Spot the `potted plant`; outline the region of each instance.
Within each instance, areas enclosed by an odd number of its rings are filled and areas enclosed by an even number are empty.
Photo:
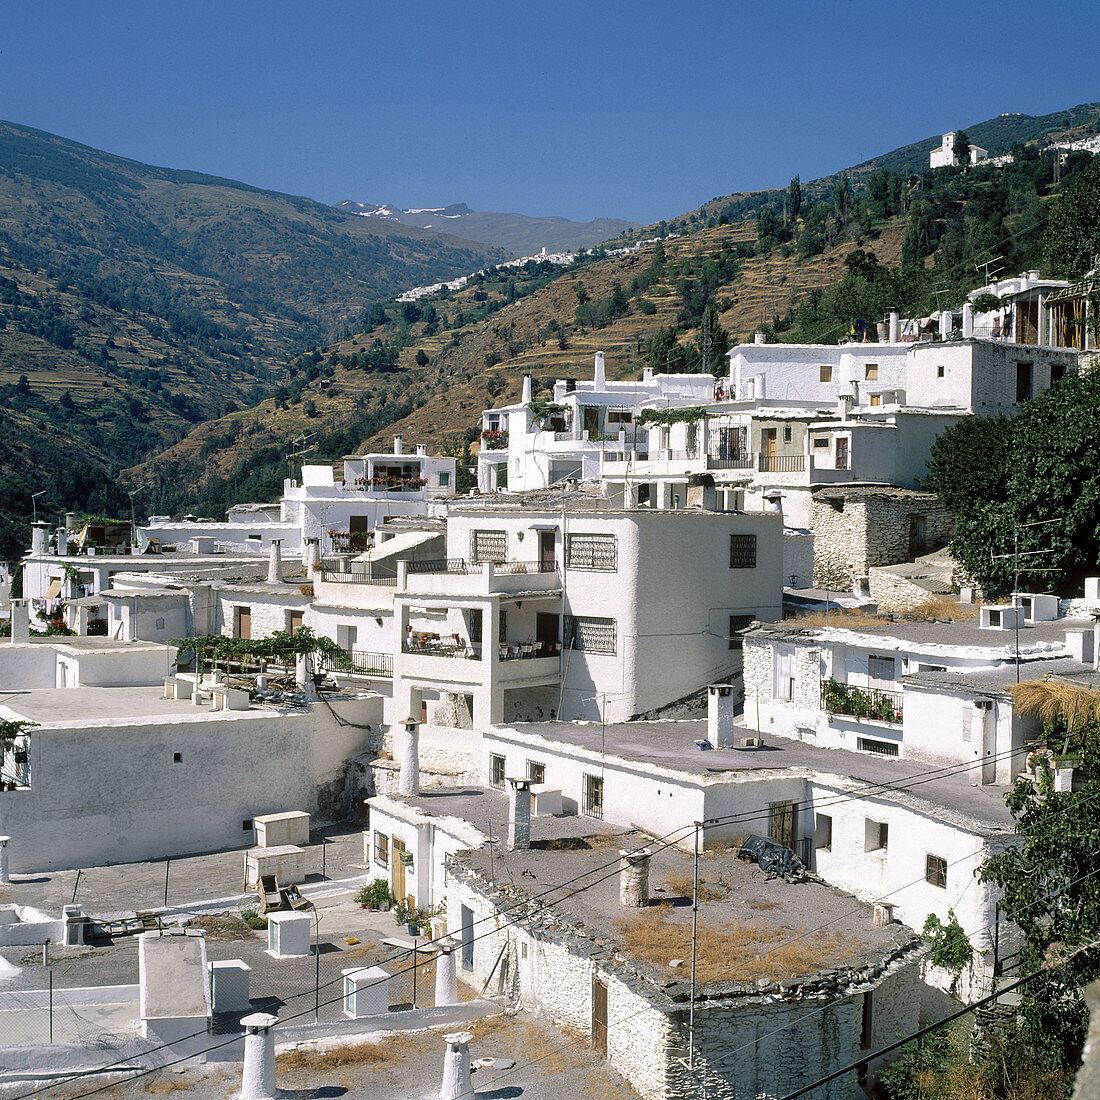
[[[364,909],[370,908],[373,909],[377,907],[374,904],[374,895],[373,884],[369,884],[361,887],[353,896],[353,901]]]

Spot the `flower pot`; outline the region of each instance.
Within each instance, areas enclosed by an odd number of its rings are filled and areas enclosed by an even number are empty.
[[[408,934],[413,937],[419,936],[419,925],[414,923],[409,923],[407,927]]]

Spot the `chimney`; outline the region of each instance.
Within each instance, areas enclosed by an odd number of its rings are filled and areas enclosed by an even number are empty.
[[[952,328],[953,319],[950,310],[944,310],[940,312],[939,323],[939,335],[942,340],[950,339]]]
[[[295,664],[295,681],[297,686],[303,693],[307,702],[315,701],[317,697],[312,674],[312,662],[310,653],[296,653]]]
[[[782,493],[778,490],[772,490],[763,494],[763,511],[770,513],[781,515],[783,510],[782,501]]]
[[[758,345],[762,345],[766,344],[766,334],[762,331],[757,331],[754,335],[754,344]]]
[[[897,310],[889,310],[889,344],[898,344],[900,332],[899,314]]]
[[[241,1025],[245,1029],[242,1086],[239,1094],[240,1100],[270,1100],[280,1094],[275,1083],[275,1048],[273,1027],[277,1022],[277,1016],[264,1013],[253,1013],[241,1019]]]
[[[10,640],[12,644],[24,643],[30,641],[29,603],[28,599],[12,599],[10,603],[10,611],[11,631]]]
[[[77,517],[76,512],[65,512],[65,525],[67,529],[75,529],[77,524]]]
[[[320,540],[317,538],[307,538],[305,541],[305,558],[304,563],[309,581],[313,579],[313,574],[319,565],[321,560],[320,549]]]
[[[649,848],[630,851],[620,849],[620,904],[624,907],[641,908],[649,906],[649,869],[652,852]]]
[[[273,539],[270,545],[269,566],[267,578],[267,583],[272,584],[277,584],[282,582],[281,570],[281,539]]]
[[[403,445],[401,436],[394,436],[394,455],[398,456],[403,454]]]
[[[531,816],[531,779],[523,778],[510,778],[508,836],[508,846],[510,850],[525,850],[530,848]]]
[[[873,923],[877,926],[883,926],[891,924],[893,920],[894,903],[881,901],[874,904],[873,917]]]
[[[49,525],[42,520],[32,524],[32,534],[31,553],[35,555],[44,555],[48,554],[48,550],[49,536],[48,537]]]
[[[594,389],[597,391],[604,389],[606,384],[605,373],[605,361],[603,351],[595,352],[594,385]]]
[[[473,1036],[470,1032],[458,1032],[445,1035],[444,1040],[447,1044],[441,1088],[438,1095],[440,1100],[471,1100],[475,1095],[472,1083],[469,1044]]]
[[[530,404],[532,400],[532,379],[530,375],[525,375],[522,384],[521,402],[524,406]]]
[[[9,855],[8,846],[11,836],[0,836],[0,885],[11,885],[9,869]]]
[[[416,444],[416,452],[417,456],[423,457],[427,457],[427,446],[424,444]]]
[[[962,305],[962,334],[963,338],[970,338],[974,336],[974,319],[972,303],[968,301]]]
[[[436,961],[435,1006],[438,1008],[459,1003],[457,980],[456,958],[459,941],[453,937],[444,937],[435,943],[439,950]]]
[[[766,397],[766,376],[762,373],[753,376],[753,396],[756,401],[763,401]]]
[[[734,722],[734,698],[733,689],[730,684],[710,684],[708,688],[708,714],[707,737],[713,747],[717,749],[733,748],[734,740],[733,736]]]
[[[56,529],[57,553],[58,557],[67,555],[67,536],[68,532],[66,527],[63,526]]]
[[[648,367],[643,368],[643,375],[642,382],[651,382],[653,378],[653,369]]]
[[[419,771],[418,720],[410,716],[404,720],[402,727],[398,732],[399,794],[408,797],[415,797],[419,795]]]

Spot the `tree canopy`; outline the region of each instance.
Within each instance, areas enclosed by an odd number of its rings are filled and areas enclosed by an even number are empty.
[[[1096,159],[1077,176],[1061,195],[1049,219],[1045,244],[1048,259],[1054,271],[1072,278],[1080,278],[1096,264],[1095,258],[1100,252],[1100,159]]]

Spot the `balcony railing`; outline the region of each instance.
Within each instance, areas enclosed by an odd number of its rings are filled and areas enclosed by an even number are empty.
[[[411,561],[406,564],[407,575],[440,574],[447,574],[466,575],[473,572],[480,572],[480,565],[472,564],[463,559],[435,559],[422,561]]]
[[[362,532],[347,532],[329,531],[329,538],[333,553],[359,553],[370,549],[374,544],[374,533]]]
[[[781,473],[804,472],[806,460],[805,455],[773,455],[759,454],[757,468],[760,472]]]
[[[707,454],[707,468],[713,470],[753,469],[755,464],[754,455],[747,453],[742,454],[724,455],[720,454],[716,455]]]
[[[345,649],[340,653],[324,653],[319,655],[321,666],[325,671],[336,672],[354,673],[382,678],[393,678],[393,654],[379,653]]]
[[[499,645],[499,660],[506,661],[560,656],[560,647],[557,643],[539,642],[526,643],[506,642]]]
[[[480,643],[467,642],[456,635],[443,637],[435,633],[414,631],[408,634],[402,644],[402,652],[413,655],[474,660],[480,660],[482,649]]]
[[[851,717],[860,720],[873,720],[898,725],[902,724],[902,693],[872,688],[858,688],[829,678],[821,686],[821,706],[827,713]]]
[[[397,580],[396,575],[377,573],[368,568],[363,570],[350,571],[338,569],[330,563],[321,562],[322,579],[327,582],[353,584],[396,586]]]
[[[472,575],[482,573],[485,562],[469,562],[464,559],[440,559],[435,560],[407,563],[407,575],[437,575],[441,574],[464,575]],[[492,562],[494,573],[500,575],[547,573],[557,572],[558,568],[556,560],[545,560]]]

